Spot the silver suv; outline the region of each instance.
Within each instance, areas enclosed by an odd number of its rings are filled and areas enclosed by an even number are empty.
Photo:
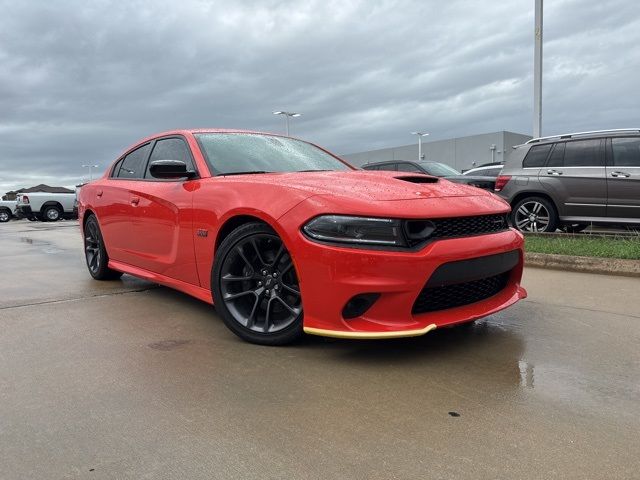
[[[495,191],[512,205],[511,222],[517,228],[523,231],[552,232],[559,228],[569,231],[580,231],[591,223],[608,224],[640,224],[640,129],[625,129],[577,133],[532,139],[525,144],[515,147],[496,182]]]

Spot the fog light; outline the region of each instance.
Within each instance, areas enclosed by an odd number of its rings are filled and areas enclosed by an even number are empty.
[[[377,301],[380,296],[380,293],[365,293],[363,294],[359,294],[353,297],[348,301],[343,309],[342,314],[343,318],[348,319],[352,319],[362,315]]]

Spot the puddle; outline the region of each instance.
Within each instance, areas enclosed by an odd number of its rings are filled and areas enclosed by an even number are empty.
[[[47,241],[38,240],[28,237],[20,237],[20,242],[25,243],[29,245],[40,246],[46,247],[42,249],[42,252],[48,254],[56,254],[63,253],[64,250],[53,246]]]

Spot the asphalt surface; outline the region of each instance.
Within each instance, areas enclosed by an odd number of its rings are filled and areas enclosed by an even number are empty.
[[[310,337],[294,347],[268,348],[243,343],[226,329],[212,307],[180,293],[126,276],[119,282],[94,282],[85,270],[77,222],[39,223],[16,221],[0,225],[0,479],[42,478],[135,479],[553,479],[640,479],[640,279],[527,269],[524,282],[530,298],[469,328],[441,329],[420,338],[384,341],[343,341]]]

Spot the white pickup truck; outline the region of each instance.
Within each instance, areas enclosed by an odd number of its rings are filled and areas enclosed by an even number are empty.
[[[4,223],[9,221],[15,214],[16,206],[16,200],[10,201],[0,200],[0,222]]]
[[[30,220],[55,221],[65,218],[66,219],[77,218],[77,214],[76,193],[57,193],[31,192],[33,193],[18,194],[17,199],[17,217],[25,217]]]

